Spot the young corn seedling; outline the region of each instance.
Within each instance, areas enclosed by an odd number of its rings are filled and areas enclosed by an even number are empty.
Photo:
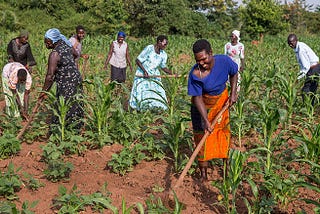
[[[187,146],[191,147],[191,136],[186,130],[188,125],[189,117],[185,117],[190,113],[183,107],[189,107],[185,100],[182,99],[181,94],[181,84],[185,83],[186,79],[173,78],[171,79],[167,79],[164,81],[168,97],[168,101],[167,105],[168,107],[167,116],[161,117],[164,122],[164,125],[162,129],[165,135],[164,140],[164,144],[167,144],[173,155],[174,161],[174,170],[177,172],[183,169],[183,164],[181,164],[185,162],[185,156],[182,156],[180,151],[182,146]]]
[[[229,174],[226,176],[224,176],[222,183],[217,181],[212,184],[217,187],[219,190],[222,197],[222,204],[224,208],[225,208],[227,213],[237,213],[236,207],[237,193],[240,184],[241,184],[244,177],[243,170],[244,172],[244,164],[249,156],[245,153],[243,153],[238,150],[230,150],[229,155],[229,169],[223,168],[228,171],[228,173],[224,172],[224,174]],[[230,196],[231,194],[231,198],[230,200]]]
[[[94,99],[87,97],[85,101],[88,111],[86,112],[87,122],[92,132],[97,133],[93,137],[100,142],[100,144],[104,145],[106,140],[108,141],[107,136],[108,136],[107,132],[108,128],[108,121],[110,109],[112,102],[112,91],[115,86],[114,82],[107,84],[107,85],[103,83],[102,79],[98,77],[94,77],[93,83],[88,86],[88,90],[95,94]]]
[[[303,153],[303,157],[304,157],[310,160],[310,161],[319,162],[320,158],[320,124],[307,124],[303,127],[299,129],[299,133],[293,136],[293,137],[296,141],[301,143],[300,149]]]
[[[250,101],[245,99],[241,97],[240,96],[234,106],[235,112],[235,114],[232,119],[231,122],[235,124],[237,130],[238,142],[238,143],[241,148],[242,144],[241,139],[243,135],[241,134],[244,133],[246,129],[247,131],[246,122],[246,115],[244,110],[247,105],[248,107],[248,105]]]
[[[53,130],[57,129],[59,133],[58,134],[60,142],[61,142],[65,141],[66,137],[67,126],[69,125],[71,126],[74,124],[68,124],[67,118],[68,112],[73,103],[74,102],[70,99],[66,99],[60,95],[57,100],[56,96],[52,93],[50,92],[48,93],[49,101],[52,104],[47,107],[53,112],[54,122],[58,124],[56,124],[52,125],[51,129]]]
[[[265,169],[267,174],[271,169],[272,165],[272,159],[271,155],[274,149],[274,147],[272,143],[274,142],[273,135],[277,129],[280,122],[280,114],[277,108],[273,107],[271,102],[270,104],[269,97],[265,97],[259,101],[254,103],[259,107],[258,119],[259,117],[260,121],[260,123],[262,127],[262,138],[264,146],[267,152],[266,158]]]
[[[314,170],[312,171],[317,172],[312,174],[313,175],[300,174],[300,176],[305,177],[305,181],[299,181],[294,184],[295,187],[303,187],[311,190],[315,192],[320,193],[320,178],[319,174],[320,170],[320,166],[318,163],[305,159],[301,159],[295,161],[300,162],[308,163]],[[300,200],[302,200],[309,204],[311,204],[315,205],[314,212],[315,213],[319,213],[320,211],[320,199],[314,198],[315,199],[305,198],[300,198]]]
[[[294,111],[294,107],[296,103],[297,99],[297,90],[295,84],[295,74],[294,76],[292,72],[290,72],[289,71],[288,76],[280,75],[281,74],[277,75],[277,76],[279,80],[279,84],[277,84],[278,88],[278,90],[282,98],[284,98],[286,106],[287,117],[286,122],[287,126],[291,127],[290,126]]]

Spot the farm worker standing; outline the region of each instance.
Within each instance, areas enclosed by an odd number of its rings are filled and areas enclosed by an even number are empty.
[[[31,76],[25,66],[18,62],[12,62],[5,65],[3,69],[2,76],[2,81],[3,91],[5,95],[6,109],[6,113],[10,116],[18,117],[20,115],[24,119],[28,119],[28,109],[29,97],[30,89],[32,84],[32,80]],[[20,114],[19,113],[20,110]]]
[[[302,90],[302,96],[304,102],[305,100],[305,95],[306,95],[310,96],[312,105],[314,105],[315,99],[315,94],[317,90],[319,78],[320,70],[319,58],[311,48],[306,44],[302,42],[299,42],[297,36],[294,34],[290,34],[288,37],[287,41],[289,46],[294,49],[295,54],[300,67],[300,71],[298,76],[298,80],[302,78],[305,78],[305,82],[303,87]]]
[[[198,155],[199,166],[201,174],[201,179],[205,181],[208,180],[207,174],[208,160],[216,158],[228,159],[228,154],[231,137],[229,121],[229,110],[225,111],[212,130],[211,123],[219,111],[223,108],[224,104],[228,101],[230,106],[236,102],[237,98],[237,91],[238,67],[236,63],[231,60],[231,58],[225,55],[213,55],[212,49],[210,43],[206,40],[202,39],[197,41],[193,44],[193,51],[196,63],[192,68],[189,74],[188,85],[188,95],[192,96],[191,101],[191,115],[194,137],[195,144],[198,144],[207,130],[210,134]],[[228,88],[226,85],[229,77],[230,81],[231,89],[229,100],[228,99]]]
[[[238,66],[238,71],[241,72],[243,72],[245,66],[244,53],[244,47],[243,43],[240,42],[240,31],[236,30],[233,30],[230,37],[230,42],[226,43],[224,49],[224,53],[230,57]],[[240,81],[241,81],[240,77],[240,73],[238,75],[238,87],[237,91],[239,92],[240,88]]]
[[[104,66],[104,68],[106,71],[109,63],[111,64],[111,81],[116,81],[119,83],[124,83],[126,79],[126,74],[127,62],[128,62],[131,72],[133,72],[133,71],[130,59],[129,49],[128,45],[125,41],[126,34],[124,32],[120,31],[117,35],[117,40],[113,41],[110,45],[109,51]]]
[[[161,78],[152,76],[156,75],[160,75],[159,66],[166,74],[172,74],[171,70],[168,69],[166,64],[167,60],[167,55],[164,50],[168,43],[168,38],[163,35],[159,35],[156,40],[156,44],[145,47],[143,51],[139,55],[136,60],[138,67],[134,81],[129,102],[130,106],[134,109],[141,110],[149,108],[159,108],[165,110],[168,108],[164,103],[168,102],[167,101],[166,95],[162,85]]]
[[[42,90],[43,91],[39,97],[39,101],[43,100],[46,96],[45,92],[49,91],[54,82],[56,82],[56,95],[57,103],[54,105],[57,105],[60,97],[62,97],[69,106],[66,117],[66,123],[77,131],[80,131],[82,124],[81,120],[84,114],[82,104],[79,98],[83,94],[82,85],[82,79],[80,74],[75,63],[72,53],[72,46],[69,40],[65,36],[61,34],[59,30],[55,28],[51,28],[45,33],[44,40],[47,49],[52,49],[48,59],[48,67],[47,72]],[[54,124],[59,124],[58,116],[53,115],[51,123]]]
[[[78,69],[79,69],[79,60],[80,58],[87,59],[89,58],[89,55],[80,53],[82,52],[82,40],[84,39],[85,35],[85,29],[82,25],[78,25],[76,28],[76,34],[72,36],[69,40],[71,43],[73,48],[73,52],[75,59],[76,64]]]
[[[32,66],[36,65],[36,62],[33,56],[30,45],[28,42],[29,35],[28,31],[22,29],[18,37],[14,38],[9,42],[7,46],[8,62],[18,62],[25,66],[28,70],[30,74],[32,71]]]

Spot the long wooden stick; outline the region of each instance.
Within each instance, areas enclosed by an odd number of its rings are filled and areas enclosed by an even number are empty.
[[[176,183],[173,188],[174,189],[175,189],[180,186],[184,178],[191,166],[194,160],[198,154],[203,145],[207,138],[210,134],[208,131],[205,131],[205,133],[201,140],[195,149],[193,153],[185,167],[183,171],[179,177]],[[223,107],[218,113],[215,117],[211,124],[211,128],[213,129],[218,120],[222,115],[229,107],[229,100],[227,100]]]
[[[86,74],[86,70],[88,58],[85,58],[84,61],[82,68],[82,78],[85,79]]]
[[[178,78],[183,77],[186,75],[182,75],[178,74],[177,75],[173,74],[171,75],[149,75],[148,78]],[[142,75],[136,75],[136,77],[144,78],[144,76]]]
[[[42,102],[42,100],[38,100],[35,106],[32,111],[32,114],[30,116],[28,121],[27,122],[20,131],[17,136],[17,139],[20,139],[24,133],[27,129],[29,125],[30,125],[34,118],[36,113],[37,113],[38,109],[40,106]]]

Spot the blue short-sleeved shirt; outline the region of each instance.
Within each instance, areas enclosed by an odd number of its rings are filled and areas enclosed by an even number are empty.
[[[226,87],[226,83],[228,80],[229,75],[235,75],[238,71],[238,67],[236,63],[232,61],[232,59],[226,55],[214,55],[214,65],[211,70],[210,74],[203,78],[199,78],[193,74],[194,69],[197,68],[198,64],[195,64],[192,68],[189,74],[188,85],[188,95],[195,96],[200,96],[204,94],[214,95],[218,95],[222,93]]]

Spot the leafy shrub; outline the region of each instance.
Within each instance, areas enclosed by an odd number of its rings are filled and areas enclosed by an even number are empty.
[[[0,137],[0,159],[4,159],[19,152],[21,148],[21,146],[19,140],[13,134],[9,133],[5,133],[1,136]]]
[[[19,191],[22,184],[22,181],[20,180],[20,176],[16,174],[17,172],[21,170],[21,168],[19,168],[15,170],[14,167],[14,165],[11,161],[9,164],[6,172],[1,172],[0,177],[0,196],[3,196],[8,199],[11,200],[17,199],[17,197],[15,194],[15,192]]]
[[[66,163],[62,160],[49,160],[49,161],[47,164],[47,169],[44,170],[44,174],[45,174],[47,179],[53,182],[57,182],[63,179],[68,179],[73,168],[73,166],[70,162],[66,162]]]
[[[112,158],[108,163],[107,165],[112,168],[111,169],[112,171],[121,175],[125,175],[128,171],[132,171],[134,165],[140,163],[144,158],[145,160],[146,156],[143,152],[144,148],[141,144],[137,144],[131,149],[127,147],[126,147],[118,154],[112,154]]]

